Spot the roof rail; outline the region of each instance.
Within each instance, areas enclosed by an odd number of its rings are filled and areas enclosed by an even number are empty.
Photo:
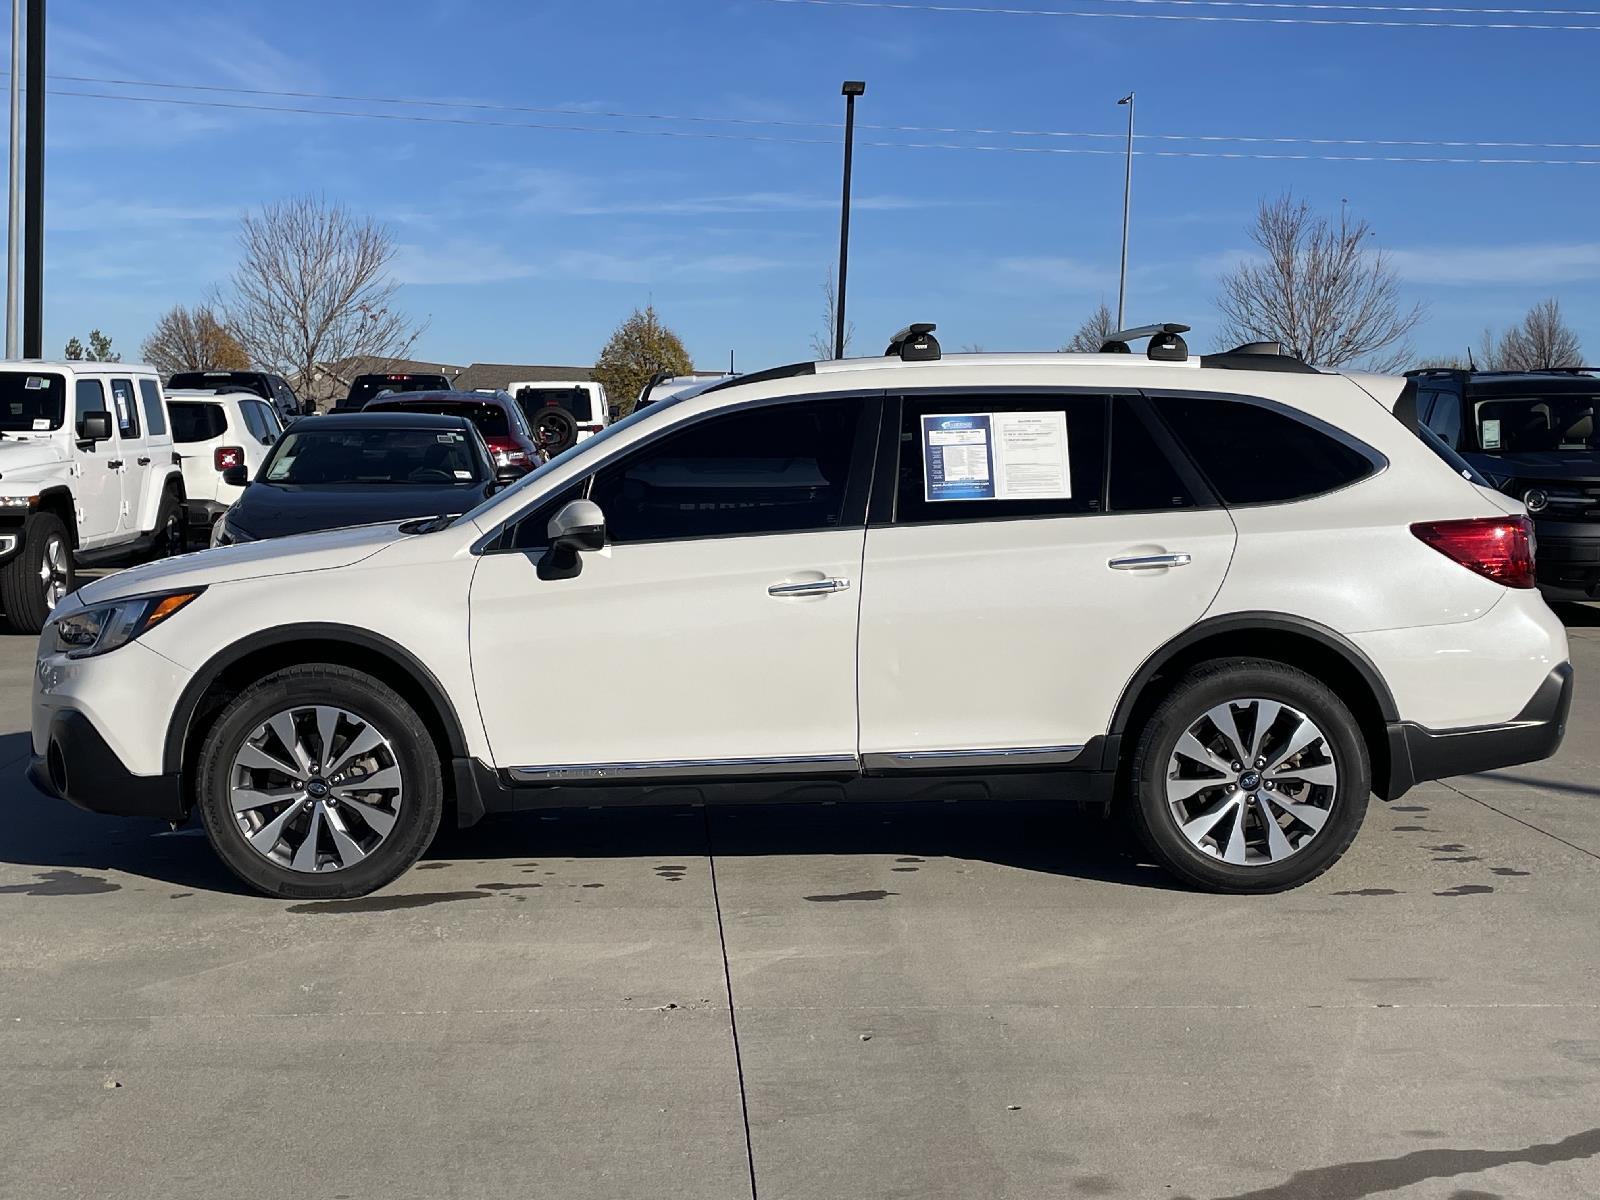
[[[1146,356],[1153,361],[1182,362],[1188,359],[1187,345],[1180,335],[1190,331],[1191,326],[1175,323],[1163,323],[1132,328],[1112,333],[1102,344],[1100,353],[1131,353],[1129,342],[1150,338]]]
[[[1295,353],[1288,351],[1278,341],[1258,341],[1244,344],[1233,349],[1203,356],[1201,366],[1225,369],[1288,373],[1318,373],[1315,368],[1307,364]]]
[[[913,323],[894,335],[885,353],[885,357],[897,357],[906,362],[938,361],[943,357],[939,342],[932,335],[938,327],[932,323]]]

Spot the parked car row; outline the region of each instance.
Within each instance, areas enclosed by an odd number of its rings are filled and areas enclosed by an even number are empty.
[[[1560,745],[1573,689],[1565,632],[1536,591],[1533,528],[1523,502],[1496,490],[1430,426],[1433,380],[1318,372],[1265,345],[1196,358],[1174,324],[1123,332],[1100,355],[943,355],[930,325],[897,334],[884,358],[795,365],[664,395],[504,488],[488,478],[491,450],[472,414],[493,410],[512,429],[518,402],[424,391],[374,397],[363,413],[299,421],[266,454],[210,553],[136,567],[61,597],[39,646],[30,776],[40,788],[89,810],[183,821],[197,811],[213,848],[239,878],[268,896],[330,899],[372,892],[410,868],[446,818],[465,826],[492,812],[616,804],[783,800],[1051,798],[1125,812],[1154,860],[1194,887],[1263,893],[1305,884],[1337,862],[1358,834],[1372,793],[1393,801],[1420,781],[1541,759]],[[257,539],[333,493],[376,523],[272,540]],[[1512,415],[1475,398],[1473,445],[1512,440]],[[1589,435],[1573,410],[1549,401],[1538,415],[1560,446]],[[58,415],[32,393],[73,384],[15,385],[21,422]],[[439,515],[399,521],[388,498],[413,487]],[[604,628],[604,654],[572,629]]]

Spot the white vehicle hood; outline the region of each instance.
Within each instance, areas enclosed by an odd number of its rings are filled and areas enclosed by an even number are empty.
[[[47,438],[32,439],[25,435],[9,434],[0,440],[0,490],[4,490],[6,483],[14,479],[20,482],[31,471],[54,467],[65,461],[65,456],[56,443]]]
[[[123,597],[345,567],[368,558],[404,537],[397,522],[338,529],[214,548],[140,566],[89,583],[75,594],[84,604],[91,604]]]

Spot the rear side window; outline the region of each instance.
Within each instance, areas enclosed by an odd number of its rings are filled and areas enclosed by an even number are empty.
[[[140,437],[140,428],[137,404],[131,379],[118,379],[111,380],[111,387],[121,438],[136,439]]]
[[[139,379],[138,386],[147,428],[149,435],[154,437],[163,436],[167,432],[166,423],[160,391],[155,381],[148,379]]]
[[[977,394],[906,398],[902,407],[896,523],[907,524],[983,519],[1083,515],[1104,512],[1107,396]]]
[[[207,441],[220,437],[225,433],[227,426],[226,417],[221,405],[214,403],[199,403],[184,401],[174,401],[169,405],[174,441],[180,444],[189,444]]]
[[[1374,455],[1289,413],[1256,402],[1196,396],[1169,396],[1156,399],[1156,407],[1223,502],[1230,505],[1280,503],[1308,498],[1344,488],[1369,476],[1378,468]]]
[[[1196,504],[1195,496],[1132,404],[1125,400],[1113,401],[1113,418],[1108,488],[1109,509],[1113,512],[1149,512],[1191,508]]]

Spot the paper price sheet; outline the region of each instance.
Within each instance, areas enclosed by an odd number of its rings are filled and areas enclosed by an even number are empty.
[[[925,494],[927,502],[973,500],[1070,499],[1072,494],[1066,413],[1059,411],[928,415],[922,418]]]

